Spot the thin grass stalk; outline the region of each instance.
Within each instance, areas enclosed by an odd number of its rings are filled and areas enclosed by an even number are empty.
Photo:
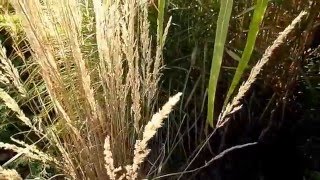
[[[164,33],[164,25],[163,27],[164,22],[165,8],[166,0],[158,0],[158,8],[157,25],[157,40],[158,46],[163,47],[164,43],[163,35]]]

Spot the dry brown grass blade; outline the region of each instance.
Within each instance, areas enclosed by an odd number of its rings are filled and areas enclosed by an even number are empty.
[[[287,36],[295,27],[302,19],[307,13],[308,12],[303,11],[291,22],[292,23],[283,30],[279,35],[273,43],[273,44],[266,49],[264,54],[260,60],[258,62],[252,69],[250,74],[246,82],[243,83],[240,87],[238,91],[238,93],[233,99],[220,114],[219,117],[217,124],[217,127],[220,127],[224,125],[228,120],[230,115],[234,113],[240,109],[241,107],[241,100],[251,87],[262,70],[263,66],[268,62],[271,56],[272,56],[275,49],[282,44],[283,44]]]

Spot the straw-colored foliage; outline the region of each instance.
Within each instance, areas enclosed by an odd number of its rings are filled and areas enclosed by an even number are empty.
[[[1,148],[10,149],[26,157],[38,160],[52,165],[71,179],[116,179],[113,175],[120,169],[112,167],[127,164],[133,164],[125,167],[127,175],[122,178],[134,179],[138,177],[139,167],[150,151],[147,147],[147,143],[162,125],[162,121],[172,109],[173,105],[179,101],[180,93],[175,96],[156,114],[151,116],[158,84],[161,74],[163,45],[169,26],[164,29],[162,36],[157,38],[157,46],[153,47],[149,30],[148,9],[148,3],[137,0],[44,0],[30,0],[26,1],[12,0],[12,5],[21,23],[31,57],[26,59],[19,54],[24,63],[22,72],[27,72],[28,77],[22,86],[18,71],[5,55],[5,50],[1,46],[0,61],[0,84],[13,84],[20,94],[27,95],[25,104],[31,106],[35,102],[42,107],[36,110],[32,117],[27,117],[20,108],[18,98],[13,96],[5,89],[0,89],[0,99],[25,125],[29,127],[31,132],[36,134],[41,139],[31,145],[14,139],[12,144],[0,143]],[[47,144],[45,150],[39,150],[35,147],[42,141]]]

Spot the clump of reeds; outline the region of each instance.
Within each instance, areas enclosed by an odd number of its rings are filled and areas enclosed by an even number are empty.
[[[175,96],[156,114],[152,117],[153,102],[158,90],[158,83],[161,77],[162,59],[162,51],[168,28],[161,29],[162,33],[158,33],[157,45],[153,46],[149,30],[148,9],[148,2],[142,2],[138,0],[114,0],[108,1],[100,0],[86,1],[67,0],[34,0],[26,1],[12,0],[12,4],[21,22],[32,56],[28,59],[24,59],[25,71],[29,76],[22,86],[28,91],[25,104],[32,106],[35,101],[40,106],[35,112],[32,118],[25,116],[18,103],[5,89],[0,89],[0,98],[34,134],[41,138],[32,145],[19,141],[15,141],[19,146],[12,144],[1,144],[5,148],[14,150],[29,158],[40,160],[48,156],[45,162],[56,166],[68,176],[74,179],[115,179],[111,174],[120,169],[110,167],[126,164],[133,164],[126,167],[127,171],[126,179],[136,179],[140,165],[148,154],[147,143],[154,135],[161,124],[179,98],[180,94]],[[7,84],[10,78],[19,79],[16,71],[7,71],[12,69],[9,63],[0,74],[0,79]],[[37,142],[46,142],[46,153],[36,149]],[[16,85],[22,93],[22,88],[16,79]],[[111,159],[107,162],[106,171],[104,159]],[[52,152],[56,158],[50,157]]]

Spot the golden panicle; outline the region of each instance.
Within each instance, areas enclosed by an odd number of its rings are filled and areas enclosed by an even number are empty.
[[[26,96],[26,92],[20,80],[20,77],[18,71],[14,66],[9,58],[7,58],[6,53],[6,49],[2,46],[0,44],[0,82],[8,85],[12,83],[22,96]]]
[[[13,144],[6,143],[0,142],[0,148],[6,149],[7,150],[11,150],[17,153],[22,155],[22,154],[31,159],[38,160],[44,163],[52,162],[56,164],[59,164],[57,160],[54,158],[50,156],[45,153],[38,150],[35,146],[31,145],[24,144],[26,145],[23,147],[19,147]]]
[[[5,169],[0,166],[0,179],[3,180],[22,180],[22,178],[18,173],[16,170],[12,169]]]
[[[121,175],[119,179],[125,178],[131,180],[137,179],[139,171],[140,166],[144,161],[151,150],[147,148],[148,143],[150,139],[154,136],[159,128],[163,126],[163,121],[169,114],[173,110],[173,106],[176,105],[179,100],[182,93],[177,93],[177,94],[169,98],[168,102],[155,114],[153,115],[151,119],[147,124],[144,129],[143,136],[142,140],[136,140],[134,151],[133,164],[125,166],[126,173]],[[117,172],[121,170],[120,167],[116,169],[114,167],[113,159],[111,150],[110,145],[110,138],[108,135],[105,140],[104,148],[105,162],[105,166],[110,179],[115,179]]]
[[[179,100],[182,93],[178,92],[175,96],[169,98],[168,102],[155,114],[152,117],[145,127],[143,132],[143,136],[142,140],[137,140],[135,144],[133,163],[133,164],[126,167],[127,171],[127,175],[126,175],[128,179],[136,179],[138,175],[139,168],[141,164],[146,158],[150,151],[151,150],[147,148],[147,144],[150,139],[154,136],[159,128],[163,126],[163,121],[169,114],[173,109],[173,107]]]
[[[180,92],[175,95],[169,98],[168,102],[163,106],[161,110],[160,110],[155,114],[153,115],[151,119],[144,128],[143,137],[142,141],[144,141],[148,142],[156,133],[156,132],[162,125],[163,120],[166,118],[173,109],[173,106],[180,100],[180,96],[183,94],[181,93]]]
[[[28,119],[20,108],[16,101],[6,92],[1,88],[0,89],[0,99],[4,102],[7,107],[17,114],[17,116],[23,123],[31,128],[33,128],[32,124],[29,118]]]
[[[30,145],[22,141],[12,138],[11,139],[12,141],[20,145],[25,149],[23,150],[26,150],[40,158],[41,161],[45,163],[50,162],[57,164],[59,164],[58,160],[57,160],[53,157],[41,151],[33,144]]]
[[[112,153],[110,145],[110,138],[108,135],[105,139],[104,148],[104,152],[105,166],[108,175],[111,180],[115,180],[116,178],[114,163],[113,156],[112,158]]]
[[[249,90],[259,74],[262,70],[263,66],[268,62],[270,58],[273,54],[274,50],[282,44],[285,40],[287,36],[295,27],[302,19],[307,13],[303,11],[291,22],[292,23],[283,30],[279,35],[273,43],[272,45],[267,48],[263,56],[262,57],[258,62],[252,69],[247,81],[240,86],[238,93],[233,99],[220,114],[219,117],[217,124],[217,128],[222,126],[228,121],[230,113],[231,114],[232,114],[237,111],[241,108],[241,100],[247,92]]]

